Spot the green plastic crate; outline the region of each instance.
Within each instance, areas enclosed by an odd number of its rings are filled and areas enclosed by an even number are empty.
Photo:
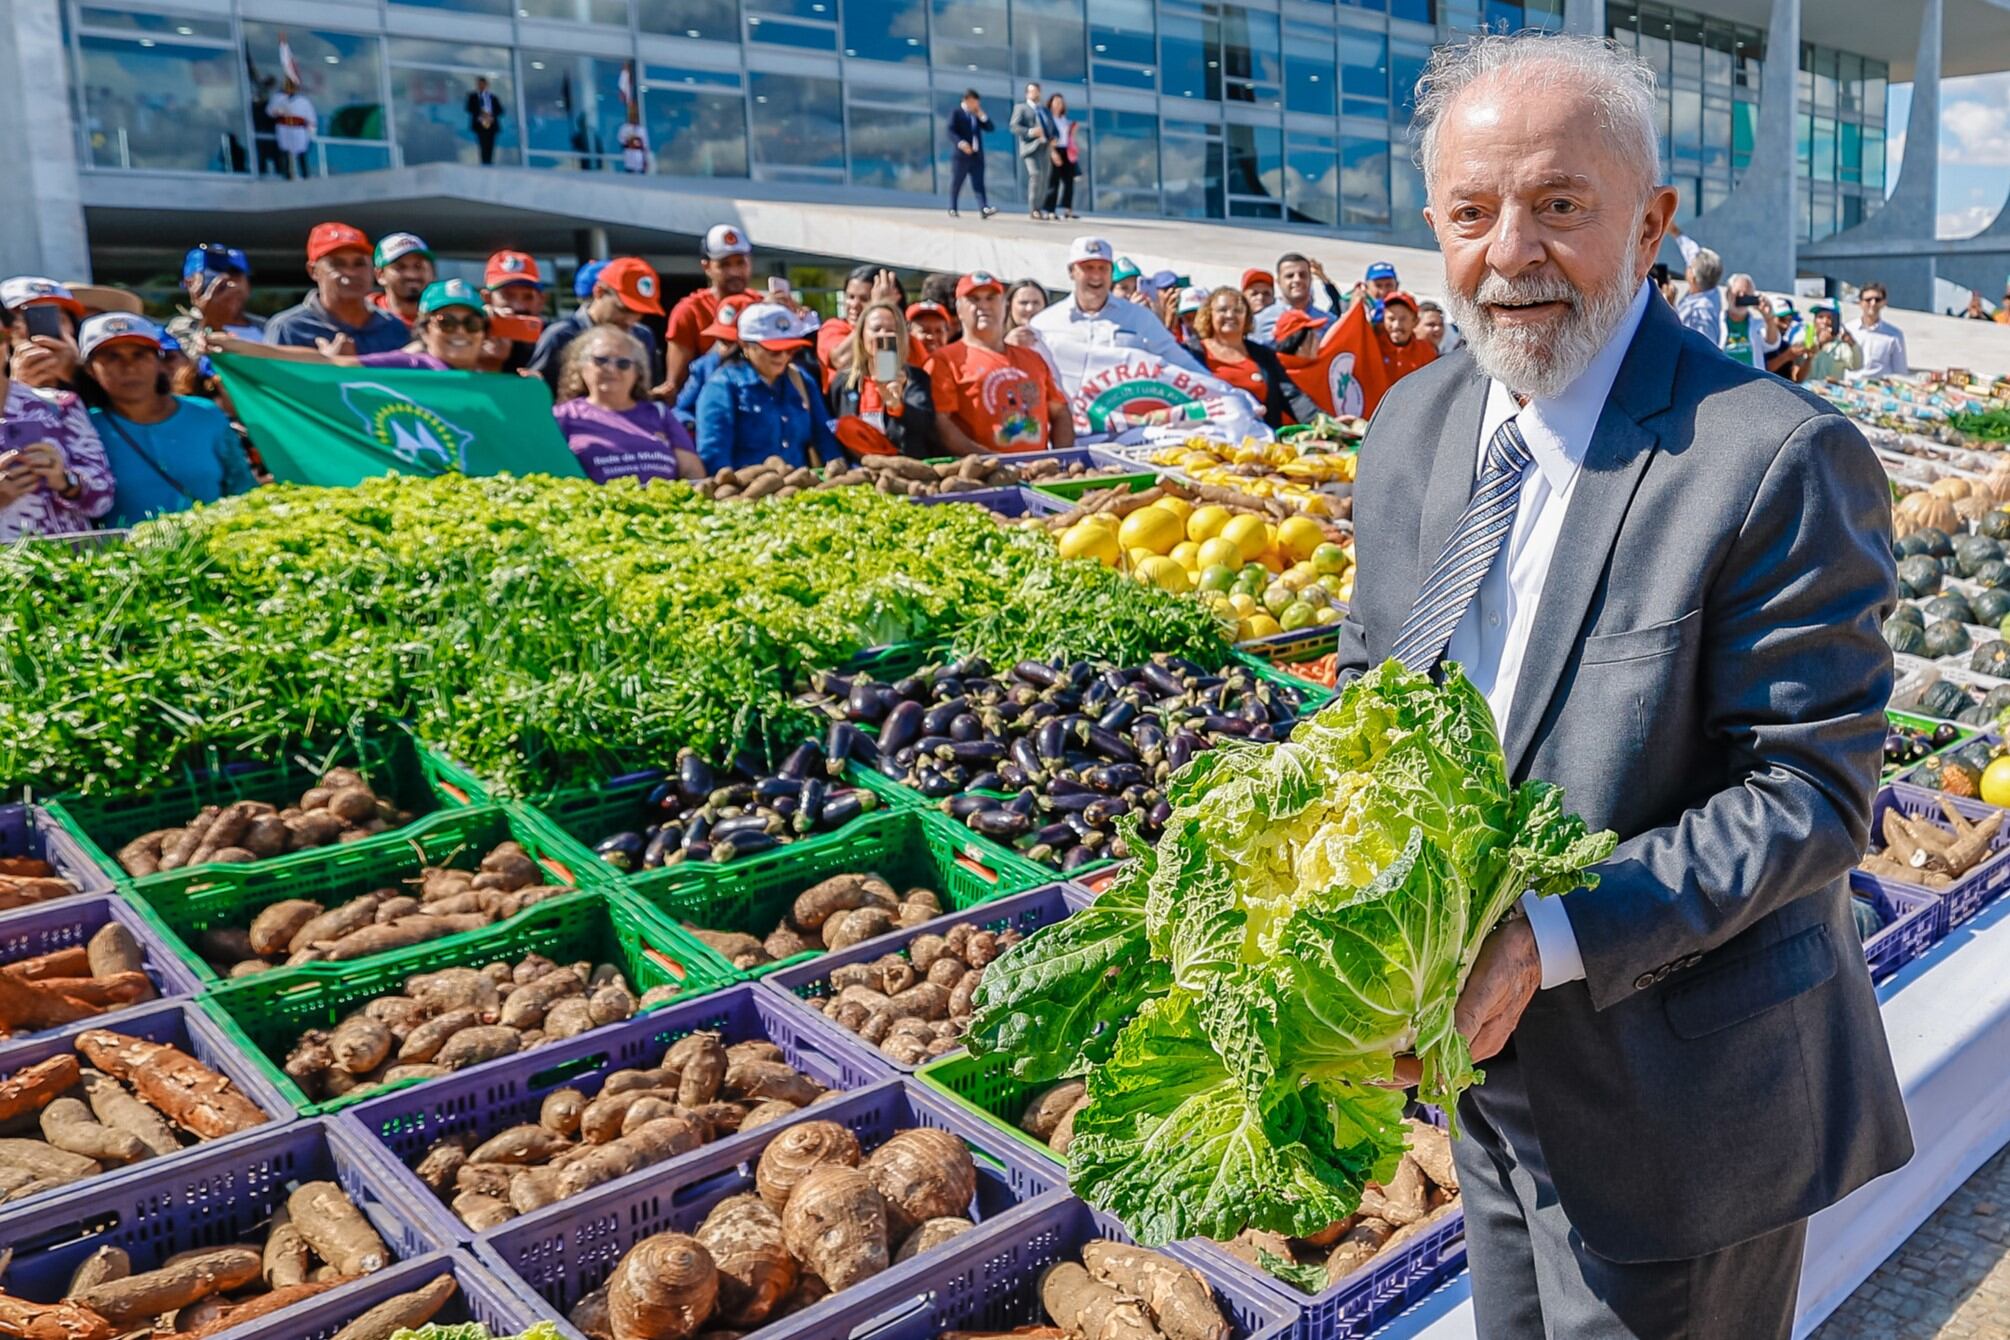
[[[246,928],[264,908],[288,899],[309,899],[330,907],[380,888],[398,885],[431,864],[470,868],[502,841],[514,839],[544,868],[548,882],[576,887],[615,882],[619,875],[598,861],[580,872],[554,851],[556,843],[545,827],[514,808],[490,805],[438,812],[396,834],[296,854],[254,866],[213,865],[140,881],[130,893],[185,964],[208,986],[226,980],[199,952],[203,933],[219,928]],[[430,942],[436,946],[483,931],[472,931]]]
[[[1930,733],[1945,725],[1953,725],[1958,734],[1956,740],[1945,748],[1958,748],[1972,739],[1978,733],[1975,728],[1959,723],[1953,723],[1909,712],[1887,710],[1887,719],[1894,724]],[[1881,768],[1881,782],[1887,782],[1899,772],[1917,764],[1887,764]]]
[[[1061,479],[1049,482],[1037,482],[1028,486],[1039,492],[1071,502],[1078,502],[1086,493],[1120,487],[1129,492],[1143,492],[1155,486],[1160,477],[1150,470],[1141,472]]]
[[[928,1063],[916,1070],[914,1078],[950,1098],[1023,1146],[1056,1163],[1065,1162],[1048,1145],[1017,1126],[1018,1117],[1035,1094],[1051,1085],[1021,1081],[1010,1074],[1010,1057],[997,1053],[980,1055],[965,1050]]]
[[[404,980],[415,974],[456,966],[476,967],[537,952],[563,963],[584,960],[619,964],[638,996],[659,985],[682,983],[681,1001],[729,986],[733,976],[713,954],[683,932],[647,914],[617,888],[602,888],[536,905],[507,922],[453,940],[418,946],[357,963],[313,964],[261,974],[222,985],[198,1001],[204,1009],[303,1116],[320,1115],[390,1091],[386,1086],[323,1102],[312,1100],[282,1068],[285,1058],[305,1030],[331,1027],[368,1000],[401,991]]]
[[[1262,681],[1277,687],[1288,687],[1303,696],[1299,716],[1308,715],[1329,703],[1337,696],[1332,690],[1299,678],[1279,669],[1263,658],[1238,650],[1231,653],[1231,660],[1248,668]]]
[[[316,782],[319,772],[297,751],[282,761],[227,765],[215,771],[199,772],[189,768],[182,782],[138,796],[61,796],[49,802],[47,808],[105,871],[124,887],[181,875],[181,870],[135,880],[110,854],[143,833],[184,825],[206,805],[226,805],[239,800],[266,801],[282,808],[293,804]],[[406,733],[400,730],[377,737],[348,738],[325,755],[313,755],[316,765],[354,767],[370,778],[374,789],[388,786],[395,801],[419,814],[464,803],[453,794],[436,790],[425,751]],[[207,868],[262,871],[289,856],[237,866],[211,866]]]
[[[779,924],[798,893],[836,874],[877,872],[897,889],[924,885],[939,894],[945,911],[959,911],[1055,881],[1049,871],[935,812],[899,810],[870,816],[824,838],[796,844],[725,866],[683,864],[630,876],[627,891],[659,919],[673,925],[684,922],[709,930],[745,932],[762,939]],[[818,956],[805,953],[740,974],[753,978]]]

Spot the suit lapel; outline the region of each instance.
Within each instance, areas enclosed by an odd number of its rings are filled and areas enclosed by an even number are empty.
[[[1640,479],[1657,447],[1658,435],[1645,425],[1668,406],[1675,368],[1680,356],[1680,324],[1664,302],[1652,297],[1599,418],[1591,444],[1574,489],[1557,549],[1546,576],[1512,705],[1504,744],[1510,777],[1518,776],[1526,755],[1550,712],[1560,679],[1577,652],[1591,604],[1603,580],[1610,555]]]
[[[1416,553],[1417,567],[1408,591],[1411,603],[1422,588],[1466,506],[1476,482],[1480,448],[1478,438],[1490,384],[1477,368],[1469,366],[1468,374],[1449,394],[1434,458],[1424,488]],[[1387,656],[1411,607],[1405,604],[1381,654]]]

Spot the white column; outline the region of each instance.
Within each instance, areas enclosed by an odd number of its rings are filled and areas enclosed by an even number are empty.
[[[0,137],[0,180],[9,183],[6,205],[0,209],[0,276],[27,273],[68,280],[88,280],[91,272],[78,175],[77,147],[67,79],[68,61],[55,2],[0,2],[0,125],[11,129]]]

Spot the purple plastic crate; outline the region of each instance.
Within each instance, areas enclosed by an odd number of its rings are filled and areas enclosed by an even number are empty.
[[[1874,886],[1933,896],[1944,904],[1946,912],[1942,934],[1972,917],[2010,885],[2010,816],[2010,812],[1980,802],[1901,784],[1885,787],[1875,799],[1871,829],[1873,841],[1881,845],[1883,816],[1893,806],[1908,818],[1925,818],[1944,828],[1950,828],[1940,805],[1943,798],[1968,820],[1997,823],[2000,829],[1991,844],[1993,854],[1949,886],[1936,888],[1874,876],[1859,869],[1851,872],[1852,887],[1865,891]]]
[[[952,503],[969,503],[983,506],[1002,516],[1012,518],[1056,514],[1071,509],[1072,503],[1020,486],[1014,486],[919,497],[912,500],[925,505]]]
[[[474,1251],[543,1316],[563,1318],[580,1299],[605,1281],[628,1249],[648,1236],[667,1231],[691,1232],[722,1199],[753,1190],[755,1163],[771,1138],[797,1120],[831,1120],[853,1129],[865,1151],[876,1148],[898,1130],[919,1126],[947,1129],[965,1139],[977,1154],[978,1186],[971,1216],[982,1229],[1058,1188],[1058,1172],[1028,1151],[1010,1150],[978,1121],[905,1080],[893,1080],[815,1107],[800,1116],[713,1144],[646,1179],[629,1178],[535,1212],[477,1236]],[[863,1289],[894,1288],[932,1279],[942,1248],[888,1269]],[[812,1324],[847,1297],[838,1295],[753,1334],[779,1336]],[[585,1340],[563,1319],[558,1329],[570,1340]]]
[[[1871,876],[1870,887],[1853,889],[1853,896],[1867,898],[1887,923],[1862,944],[1872,981],[1882,981],[1931,948],[1945,935],[1943,903],[1929,894],[1888,886]]]
[[[1083,1245],[1096,1237],[1131,1243],[1121,1224],[1073,1197],[1059,1195],[1043,1199],[1035,1209],[1001,1222],[992,1230],[969,1233],[940,1250],[925,1277],[883,1287],[869,1282],[832,1301],[836,1304],[813,1319],[805,1312],[789,1331],[790,1340],[930,1340],[947,1329],[1004,1332],[1019,1326],[1046,1324],[1048,1318],[1039,1298],[1038,1279],[1047,1265],[1079,1260]],[[1232,1325],[1231,1340],[1284,1340],[1298,1323],[1299,1311],[1271,1294],[1217,1268],[1215,1262],[1173,1246],[1164,1253],[1200,1271]]]
[[[116,886],[112,877],[90,858],[52,815],[39,805],[11,804],[0,806],[0,857],[32,857],[48,861],[59,875],[70,880],[84,895],[116,893]]]
[[[450,1274],[458,1285],[454,1294],[432,1321],[442,1326],[478,1321],[498,1336],[511,1336],[529,1328],[538,1319],[510,1288],[471,1256],[461,1251],[441,1251],[406,1261],[273,1314],[218,1333],[214,1340],[327,1340],[373,1306],[424,1286],[440,1276]]]
[[[220,1028],[192,1002],[156,1002],[129,1012],[116,1021],[116,1031],[123,1035],[175,1046],[228,1077],[250,1101],[271,1116],[271,1123],[242,1133],[192,1145],[181,1153],[120,1169],[36,1195],[0,1204],[0,1246],[11,1240],[6,1226],[15,1214],[118,1178],[172,1167],[200,1153],[259,1137],[295,1119],[294,1107],[273,1088],[255,1064],[231,1046]],[[0,1053],[0,1080],[53,1056],[74,1052],[75,1035],[98,1025],[93,1020],[13,1046]]]
[[[834,1049],[840,1049],[876,1069],[912,1074],[917,1067],[901,1063],[803,1003],[830,995],[829,978],[834,969],[853,963],[870,962],[891,953],[905,957],[908,945],[921,934],[942,934],[960,923],[996,931],[1010,926],[1025,935],[1062,919],[1084,904],[1069,901],[1070,891],[1086,901],[1086,893],[1067,883],[1057,883],[943,915],[899,934],[880,936],[841,952],[825,954],[794,967],[773,972],[758,980],[758,984],[781,995],[793,1010],[799,1012],[820,1039],[828,1038]]]
[[[116,895],[101,895],[36,905],[0,915],[0,965],[85,944],[103,927],[114,920],[127,927],[143,953],[143,969],[162,999],[188,998],[200,993],[200,983],[148,923],[144,916]],[[121,1019],[156,1002],[149,1001],[133,1006],[107,1011],[81,1024],[88,1027],[118,1027]],[[72,1024],[56,1029],[17,1034],[0,1041],[0,1053],[21,1041],[60,1031],[75,1031],[80,1025]]]
[[[716,1030],[727,1044],[766,1038],[781,1048],[786,1062],[831,1089],[861,1089],[883,1080],[886,1072],[832,1046],[795,1008],[750,984],[671,1006],[500,1062],[395,1091],[344,1110],[335,1115],[358,1138],[380,1151],[389,1177],[435,1236],[446,1242],[472,1241],[469,1228],[411,1170],[435,1141],[451,1133],[472,1130],[483,1140],[512,1126],[536,1121],[545,1096],[568,1086],[594,1097],[609,1074],[621,1069],[654,1067],[673,1042],[697,1030]],[[632,1173],[629,1179],[657,1177],[678,1163],[674,1160]]]
[[[183,1251],[262,1241],[264,1226],[294,1188],[309,1181],[333,1180],[371,1222],[397,1260],[419,1257],[444,1247],[422,1230],[382,1174],[376,1156],[356,1144],[350,1133],[322,1121],[307,1121],[212,1146],[173,1159],[142,1163],[0,1220],[0,1239],[15,1250],[7,1276],[8,1293],[45,1303],[62,1297],[74,1268],[99,1247],[116,1246],[130,1254],[134,1273],[154,1269],[169,1257]]]

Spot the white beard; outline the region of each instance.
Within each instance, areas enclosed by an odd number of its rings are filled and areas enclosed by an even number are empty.
[[[1524,398],[1552,398],[1562,393],[1584,370],[1610,339],[1632,305],[1638,285],[1632,278],[1639,255],[1636,241],[1608,284],[1589,294],[1579,292],[1558,275],[1543,272],[1513,281],[1488,271],[1472,298],[1460,293],[1447,276],[1446,293],[1453,318],[1481,371]],[[1546,302],[1566,302],[1571,309],[1554,329],[1496,326],[1486,304]]]

